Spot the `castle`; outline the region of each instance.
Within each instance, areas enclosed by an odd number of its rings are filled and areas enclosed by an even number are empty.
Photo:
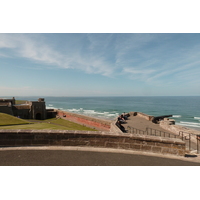
[[[14,116],[19,117],[23,119],[34,119],[43,120],[47,118],[55,117],[56,114],[53,109],[46,109],[44,98],[39,98],[38,101],[26,101],[25,103],[21,104],[16,104],[16,101],[14,97],[11,99],[0,99],[0,113],[4,113],[9,114]]]

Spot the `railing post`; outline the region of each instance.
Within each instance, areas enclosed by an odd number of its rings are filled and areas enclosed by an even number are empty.
[[[189,152],[191,149],[191,134],[189,132]]]
[[[199,150],[199,145],[200,135],[198,135],[196,136],[197,142],[197,154],[199,154],[200,153]]]

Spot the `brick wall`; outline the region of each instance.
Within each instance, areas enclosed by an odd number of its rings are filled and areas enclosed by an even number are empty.
[[[111,126],[111,121],[108,121],[94,118],[86,116],[73,113],[70,113],[65,111],[57,110],[57,114],[61,117],[66,116],[65,118],[68,120],[72,121],[76,123],[82,124],[87,126],[97,128],[98,130],[102,130],[109,131]]]
[[[169,138],[164,138],[152,136],[140,136],[132,134],[118,134],[111,132],[106,132],[100,131],[96,132],[90,131],[86,131],[52,130],[0,130],[0,147],[27,146],[48,146],[52,145],[59,146],[86,146],[97,147],[112,148],[134,150],[159,153],[164,154],[173,154],[183,156],[185,153],[185,142],[179,139]]]

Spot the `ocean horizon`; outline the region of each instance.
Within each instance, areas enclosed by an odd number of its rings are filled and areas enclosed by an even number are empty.
[[[133,111],[145,113],[152,116],[171,115],[174,117],[170,117],[175,120],[176,125],[179,125],[200,131],[200,96],[125,96],[121,97],[119,96],[91,97],[62,97],[44,96],[41,98],[45,98],[46,106],[47,109],[59,109],[61,110],[102,119],[113,120],[120,114],[125,112],[125,113]],[[42,96],[15,96],[16,100],[26,100],[35,101]],[[11,97],[4,97],[7,98],[13,98]]]

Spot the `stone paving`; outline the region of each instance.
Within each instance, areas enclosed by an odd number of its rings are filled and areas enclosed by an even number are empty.
[[[159,131],[165,132],[166,133],[165,136],[168,136],[168,132],[170,135],[170,137],[174,137],[174,136],[178,137],[178,135],[174,133],[164,129],[157,124],[156,124],[141,117],[137,116],[135,116],[131,115],[128,119],[125,124],[122,124],[127,132],[129,132],[128,130],[128,126],[133,127],[140,130],[145,131],[147,127],[148,128],[151,128],[157,130],[158,130],[157,134],[155,135],[159,136]],[[197,147],[196,142],[191,141],[191,151],[195,151],[196,152]],[[189,140],[184,140],[186,143],[186,149],[189,149]],[[163,138],[164,134],[164,133],[162,133],[161,135]]]
[[[122,124],[125,128],[127,131],[127,127],[130,126],[135,128],[141,130],[145,131],[147,127],[150,128],[165,132],[170,133],[174,135],[175,135],[175,134],[169,131],[167,131],[159,126],[159,124],[156,124],[141,117],[137,116],[130,116],[126,122],[125,124]]]

